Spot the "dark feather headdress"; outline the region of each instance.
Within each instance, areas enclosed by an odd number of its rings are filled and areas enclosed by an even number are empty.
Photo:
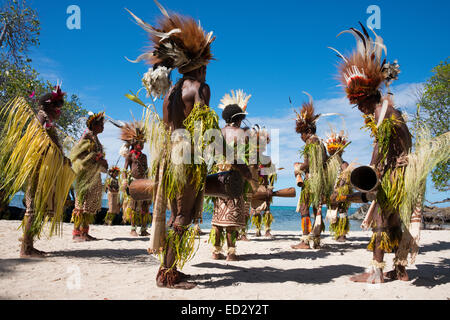
[[[363,32],[353,28],[340,32],[338,36],[344,33],[350,33],[355,37],[357,44],[356,50],[347,58],[334,48],[328,47],[337,53],[339,57],[343,60],[339,66],[339,78],[345,89],[347,96],[351,103],[357,104],[368,97],[376,95],[384,82],[388,86],[391,80],[395,80],[400,72],[396,62],[392,65],[386,64],[386,58],[382,60],[383,51],[387,56],[387,49],[383,42],[383,39],[379,36],[369,27],[375,36],[375,40],[370,37],[365,27],[360,23]]]
[[[102,112],[94,114],[95,113],[90,112],[89,115],[89,116],[86,122],[86,126],[90,129],[91,129],[93,124],[99,122],[104,122],[105,116],[105,112]]]
[[[316,129],[316,121],[320,118],[321,114],[315,114],[314,104],[313,101],[312,96],[305,92],[304,93],[308,95],[310,99],[309,102],[303,103],[302,108],[298,113],[295,109],[296,117],[296,132],[300,134],[308,131],[308,129]]]
[[[127,9],[139,26],[147,32],[153,45],[153,50],[143,54],[137,58],[136,62],[144,60],[153,65],[153,69],[146,74],[144,78],[144,83],[150,95],[161,96],[165,94],[169,88],[167,84],[171,82],[168,78],[171,70],[176,69],[182,74],[190,72],[208,64],[213,58],[211,51],[211,44],[215,39],[212,32],[206,33],[202,28],[193,18],[174,13],[170,15],[158,1],[154,0],[163,15],[158,20],[158,26],[154,27],[139,18]]]

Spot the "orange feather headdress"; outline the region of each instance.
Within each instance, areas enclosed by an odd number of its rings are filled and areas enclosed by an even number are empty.
[[[310,98],[309,102],[303,103],[302,108],[298,113],[295,109],[296,117],[296,132],[300,134],[305,132],[309,129],[316,129],[316,121],[320,118],[321,114],[315,114],[314,104],[313,101],[312,96],[305,92],[303,93],[307,94]]]
[[[154,27],[139,18],[127,9],[139,26],[145,30],[149,35],[150,40],[153,44],[152,51],[143,54],[137,58],[136,62],[144,60],[153,66],[153,71],[146,75],[147,90],[157,96],[165,94],[168,90],[167,85],[168,78],[171,70],[176,69],[182,74],[190,72],[208,64],[213,58],[211,51],[211,44],[215,39],[212,32],[206,33],[201,26],[191,17],[181,15],[175,13],[170,15],[158,1],[154,0],[163,15],[158,20],[158,26]],[[164,82],[163,90],[157,88]]]
[[[364,26],[360,23],[363,32],[353,28],[340,32],[338,36],[344,33],[350,33],[355,37],[357,44],[356,50],[347,58],[334,48],[328,47],[335,51],[338,55],[343,60],[339,66],[339,78],[345,89],[347,96],[351,103],[356,104],[371,96],[376,95],[383,83],[389,84],[390,81],[395,80],[400,72],[396,62],[392,65],[386,64],[386,58],[382,61],[383,50],[387,56],[387,49],[383,42],[383,39],[379,36],[369,27],[375,36],[375,40],[371,38]]]

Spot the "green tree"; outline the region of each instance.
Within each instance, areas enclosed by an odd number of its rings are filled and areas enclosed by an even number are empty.
[[[27,56],[28,50],[32,47],[39,45],[40,24],[36,11],[29,7],[25,0],[2,0],[2,6],[0,10],[0,47],[2,48],[1,57],[2,61],[7,61],[13,64],[17,67],[20,67],[32,61]]]
[[[419,94],[419,98],[415,120],[418,126],[425,125],[430,128],[433,136],[438,136],[450,131],[450,123],[449,119],[450,111],[450,68],[447,57],[446,61],[442,62],[432,70],[433,76],[427,80],[423,88]],[[450,190],[449,182],[450,178],[450,161],[438,164],[431,174],[432,180],[436,189],[440,191],[446,191]]]
[[[32,106],[36,111],[37,106],[34,102],[39,96],[52,90],[54,86],[50,82],[40,78],[39,73],[31,67],[32,60],[27,55],[30,48],[39,45],[40,23],[36,11],[29,7],[25,0],[4,0],[0,13],[0,44],[1,48],[0,61],[0,106],[6,103],[16,96],[22,96],[28,99]],[[76,138],[81,134],[83,127],[79,119],[87,115],[87,111],[83,108],[79,98],[75,95],[67,95],[61,118],[56,122],[60,129],[66,134]],[[0,122],[0,130],[2,125]]]
[[[40,22],[36,11],[29,7],[25,0],[0,0],[0,107],[17,96],[21,96],[27,99],[34,110],[37,111],[37,99],[45,93],[49,92],[54,88],[54,84],[41,78],[38,73],[31,65],[32,61],[28,55],[30,48],[39,46]],[[65,100],[65,103],[61,117],[57,122],[59,128],[64,134],[60,137],[65,139],[64,135],[68,135],[74,138],[78,138],[81,134],[83,129],[83,124],[78,120],[87,115],[87,111],[83,108],[79,98],[75,95],[68,95]],[[2,173],[0,169],[0,218],[7,205],[7,199],[3,198],[1,189],[2,181]],[[0,121],[0,133],[2,129],[3,125]],[[5,164],[0,163],[0,168]],[[0,157],[3,160],[8,157]]]

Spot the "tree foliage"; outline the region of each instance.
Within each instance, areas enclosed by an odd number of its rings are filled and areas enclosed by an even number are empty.
[[[3,5],[0,10],[0,47],[2,47],[1,58],[2,61],[7,61],[17,67],[20,67],[32,61],[27,56],[28,50],[32,47],[39,45],[40,23],[38,19],[37,12],[28,6],[25,0],[2,0]]]
[[[0,36],[1,49],[0,60],[0,106],[17,96],[25,97],[36,111],[37,107],[36,100],[42,95],[52,90],[55,85],[41,78],[39,74],[31,65],[32,60],[28,56],[29,49],[39,45],[39,39],[40,23],[36,11],[29,7],[25,0],[6,0],[0,10]],[[87,115],[87,111],[83,108],[79,99],[76,95],[67,95],[61,118],[56,123],[64,133],[76,138],[80,135],[83,128],[80,118]]]
[[[415,118],[417,125],[422,126],[424,125],[430,128],[433,136],[438,136],[450,131],[450,123],[449,119],[450,111],[450,68],[447,57],[446,61],[442,62],[432,70],[433,76],[427,80],[422,91],[419,95],[417,113]],[[431,174],[432,180],[436,189],[440,191],[448,191],[450,178],[450,161],[438,164]]]

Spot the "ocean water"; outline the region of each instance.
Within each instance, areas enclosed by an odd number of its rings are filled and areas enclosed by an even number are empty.
[[[271,206],[271,211],[274,217],[271,229],[275,231],[301,231],[301,221],[300,214],[295,211],[297,207],[283,206]],[[208,213],[203,213],[203,222],[200,226],[201,229],[210,229],[211,225],[212,215]],[[24,195],[19,193],[13,199],[10,204],[10,206],[16,206],[14,207],[24,208],[22,201]],[[361,221],[354,220],[350,220],[350,231],[359,231],[362,229],[360,227]],[[358,210],[355,208],[349,208],[349,215],[353,214]],[[103,198],[102,204],[104,208],[107,208],[107,200]],[[323,217],[325,218],[326,212],[326,207],[324,206],[322,210]],[[329,223],[325,221],[326,226],[326,230],[329,230]],[[167,220],[170,216],[169,210],[167,213]],[[250,231],[252,228],[250,226]]]

